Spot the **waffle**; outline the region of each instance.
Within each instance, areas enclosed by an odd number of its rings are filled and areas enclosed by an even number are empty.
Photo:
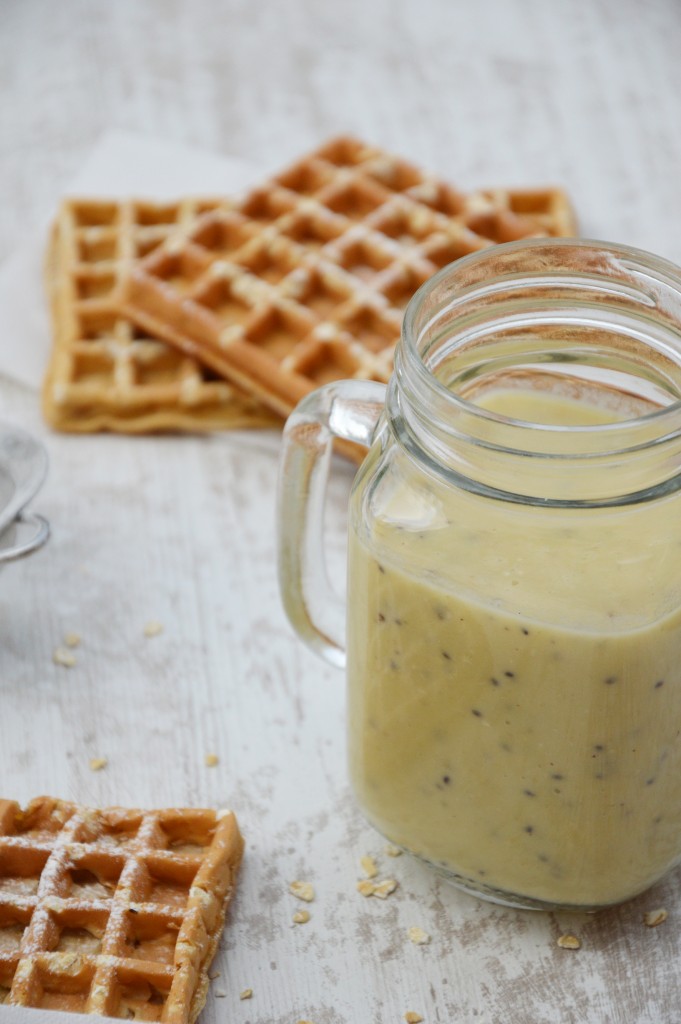
[[[0,801],[0,1003],[177,1024],[194,1021],[206,999],[208,972],[220,935],[242,854],[243,842],[233,813],[204,810],[167,810],[148,812],[116,808],[93,810],[49,798],[38,798],[23,811],[13,801]]]
[[[225,201],[193,198],[165,205],[139,201],[100,201],[75,198],[63,201],[51,233],[46,266],[46,282],[50,300],[54,342],[43,390],[43,412],[49,424],[60,431],[85,432],[104,430],[132,433],[180,429],[197,430],[277,425],[278,419],[248,396],[189,357],[133,323],[121,313],[116,300],[118,286],[132,260],[149,253],[174,231],[187,229],[202,213],[223,209]]]
[[[465,195],[398,158],[348,137],[335,139],[227,208],[208,211],[189,231],[172,237],[159,249],[132,266],[124,289],[123,308],[143,327],[201,361],[281,415],[287,415],[305,394],[322,384],[342,377],[388,381],[405,305],[425,280],[450,261],[493,244],[525,237],[571,235],[577,230],[567,195],[557,189],[527,191],[487,190]]]

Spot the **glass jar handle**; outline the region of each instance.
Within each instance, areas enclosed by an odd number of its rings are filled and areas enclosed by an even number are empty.
[[[288,418],[285,428],[279,475],[278,542],[279,582],[284,608],[293,627],[304,642],[333,665],[342,668],[345,664],[345,605],[330,583],[323,548],[323,513],[330,461],[334,438],[369,448],[384,407],[385,385],[373,382],[352,380],[330,383],[307,395]]]

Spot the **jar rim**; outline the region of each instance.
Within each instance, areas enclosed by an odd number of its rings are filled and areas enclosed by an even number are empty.
[[[410,301],[405,311],[400,341],[395,356],[396,374],[399,378],[403,366],[434,403],[458,408],[469,416],[490,423],[511,424],[518,430],[532,433],[610,437],[614,441],[639,425],[657,423],[661,429],[672,420],[678,419],[677,429],[681,430],[681,397],[662,408],[646,412],[642,415],[598,424],[560,425],[519,420],[484,408],[466,399],[449,388],[430,371],[418,348],[418,341],[428,325],[419,323],[424,307],[442,285],[448,281],[452,291],[456,288],[454,277],[465,281],[467,272],[473,271],[473,282],[459,286],[451,300],[442,306],[429,318],[431,323],[458,300],[489,289],[492,281],[509,282],[515,277],[529,279],[542,277],[542,270],[524,270],[495,277],[481,275],[476,278],[475,271],[507,256],[526,253],[547,254],[553,252],[602,255],[628,261],[653,282],[673,288],[678,294],[681,310],[681,268],[669,260],[639,248],[588,238],[532,238],[491,246],[462,257],[442,268],[421,285]],[[677,336],[681,364],[681,319],[674,325],[665,325]],[[551,275],[569,277],[558,264],[550,267]],[[610,286],[613,293],[626,291],[626,285],[614,281]],[[597,281],[597,275],[582,273],[583,280]],[[646,293],[638,288],[637,295],[643,301]]]

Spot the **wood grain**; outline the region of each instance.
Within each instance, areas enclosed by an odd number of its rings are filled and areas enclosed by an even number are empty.
[[[417,1010],[428,1024],[677,1024],[681,1019],[681,878],[677,872],[643,898],[597,916],[542,915],[504,910],[461,895],[405,856],[392,861],[354,807],[345,778],[343,679],[300,646],[283,617],[275,577],[274,501],[278,439],[271,435],[156,438],[64,437],[49,435],[39,419],[37,395],[5,381],[1,385],[2,415],[45,438],[51,460],[51,476],[36,506],[52,523],[53,539],[42,554],[4,570],[0,579],[0,777],[3,794],[23,801],[42,791],[90,803],[231,805],[248,842],[245,867],[203,1021],[251,1024],[390,1024]],[[0,182],[0,255],[9,256],[29,225],[48,213],[96,139],[106,128],[124,128],[242,156],[273,169],[337,131],[349,130],[443,173],[461,186],[563,184],[574,198],[586,234],[648,248],[681,263],[680,200],[678,186],[681,7],[673,0],[579,0],[560,6],[537,0],[480,0],[475,4],[374,0],[266,0],[141,0],[6,0],[0,6]],[[363,899],[356,891],[360,857],[370,852],[400,885],[386,902]],[[330,498],[328,531],[335,567],[342,566],[344,510],[351,470],[338,464]],[[317,892],[308,925],[292,925],[297,903],[287,890],[293,878],[311,881]],[[72,669],[53,664],[52,653],[69,630],[83,634]],[[642,925],[643,912],[664,905],[670,918],[655,930]],[[580,951],[559,950],[555,941],[564,930],[580,935]],[[405,933],[414,924],[432,935],[429,945],[414,946]],[[154,618],[165,626],[160,636],[145,638],[144,624]],[[90,771],[92,757],[108,757],[106,769]],[[216,768],[204,765],[208,752],[219,754]],[[254,998],[241,1003],[238,993],[249,986]]]

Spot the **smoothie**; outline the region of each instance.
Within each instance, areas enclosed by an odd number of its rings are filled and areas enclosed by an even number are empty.
[[[406,469],[357,499],[372,506],[356,510],[350,540],[348,649],[350,772],[359,803],[373,824],[392,841],[435,864],[464,885],[505,899],[592,908],[621,901],[647,888],[681,858],[681,565],[680,502],[676,494],[653,503],[616,509],[552,510],[500,503],[432,482],[413,487]],[[543,397],[540,409],[531,393],[486,397],[485,406],[534,422],[603,423],[601,410]]]

